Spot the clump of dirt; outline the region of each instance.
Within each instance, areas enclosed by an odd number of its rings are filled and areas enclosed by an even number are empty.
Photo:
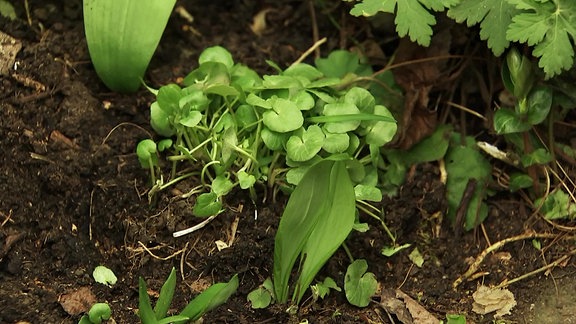
[[[180,276],[173,308],[180,311],[189,300],[212,283],[225,281],[238,272],[241,283],[237,293],[223,306],[205,316],[207,323],[297,322],[306,319],[314,323],[388,323],[390,316],[375,302],[365,309],[351,307],[343,293],[334,293],[320,302],[305,301],[296,316],[287,315],[284,304],[253,311],[245,297],[271,275],[274,234],[287,197],[257,201],[255,206],[242,191],[230,196],[226,211],[198,233],[173,239],[172,232],[199,223],[190,213],[191,201],[179,199],[177,194],[193,188],[195,183],[182,183],[172,192],[163,193],[155,205],[147,204],[147,175],[139,166],[134,150],[139,140],[153,136],[148,125],[148,107],[153,98],[145,89],[131,95],[112,94],[100,83],[91,65],[83,36],[81,1],[30,1],[30,26],[22,3],[15,3],[19,20],[9,21],[2,17],[0,29],[24,44],[16,58],[16,67],[0,81],[0,142],[3,152],[0,157],[0,322],[77,323],[79,315],[69,315],[60,304],[62,295],[87,286],[99,301],[109,303],[117,323],[137,323],[138,276],[144,277],[150,289],[157,292],[173,266]],[[477,282],[467,282],[454,291],[451,283],[468,268],[467,259],[475,256],[490,243],[527,231],[552,231],[530,216],[523,200],[503,194],[491,201],[491,216],[477,231],[456,236],[441,216],[445,208],[444,190],[436,164],[426,164],[417,168],[395,198],[386,198],[381,205],[386,222],[400,244],[409,243],[413,245],[387,259],[379,251],[391,242],[380,223],[362,214],[361,219],[371,226],[366,233],[353,233],[346,244],[355,258],[365,258],[383,288],[400,288],[441,319],[448,313],[465,313],[472,322],[487,322],[493,318],[471,314],[471,297]],[[264,61],[270,58],[281,66],[288,66],[315,42],[308,1],[219,1],[177,2],[193,16],[193,21],[174,13],[146,78],[152,87],[175,81],[193,68],[198,55],[204,48],[218,44],[230,49],[236,60],[265,73],[272,70]],[[523,241],[506,245],[499,253],[488,257],[482,267],[484,284],[496,284],[544,265],[563,254],[565,247],[561,241],[543,253]],[[321,51],[324,55],[341,46],[348,47],[357,40],[374,36],[366,23],[348,16],[346,5],[335,1],[316,8],[316,26],[330,41]],[[570,316],[570,305],[558,295],[550,293],[554,276],[540,274],[511,286],[519,304],[509,319],[541,322],[537,316],[549,305],[560,305],[564,320]],[[322,270],[319,279],[329,276],[342,286],[349,256],[339,250]],[[94,283],[91,273],[98,264],[108,266],[120,277],[113,288]],[[249,29],[256,13],[267,9],[266,26],[259,37]],[[574,261],[565,262],[562,287],[573,282]],[[416,246],[424,257],[423,267],[414,266],[407,256]],[[238,224],[231,247],[218,251],[215,241],[230,242],[233,224]]]

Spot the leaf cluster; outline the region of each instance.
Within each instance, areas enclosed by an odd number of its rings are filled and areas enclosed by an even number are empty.
[[[256,184],[287,186],[298,184],[307,169],[319,161],[334,156],[355,160],[356,172],[354,179],[355,184],[374,187],[377,181],[377,169],[380,159],[378,149],[391,140],[396,131],[395,119],[385,106],[377,103],[375,98],[367,89],[352,85],[357,73],[371,73],[370,67],[361,63],[356,55],[343,51],[336,52],[327,58],[318,60],[316,66],[302,63],[293,65],[277,74],[260,76],[246,66],[234,62],[229,52],[221,47],[217,46],[206,49],[200,56],[198,68],[184,78],[183,86],[172,84],[161,87],[156,93],[156,101],[150,106],[151,124],[156,133],[166,138],[156,141],[146,139],[139,143],[137,151],[141,165],[150,171],[153,186],[150,195],[188,177],[199,177],[203,185],[193,191],[199,193],[194,210],[195,216],[204,217],[216,214],[222,209],[223,197],[236,187],[248,190],[254,197]],[[158,157],[161,152],[167,152],[166,160],[172,163],[172,172],[168,183],[158,176],[162,160]],[[343,62],[347,69],[342,69]]]
[[[383,12],[395,14],[396,29],[400,37],[409,36],[411,40],[425,46],[429,46],[436,20],[432,11],[437,12],[447,10],[447,15],[459,23],[465,22],[469,27],[480,23],[480,38],[487,41],[488,46],[496,56],[501,55],[509,46],[511,42],[525,43],[533,48],[533,55],[539,58],[539,64],[548,79],[574,66],[574,42],[576,38],[576,2],[569,0],[428,0],[361,0],[351,11],[352,15],[372,16],[379,12]]]

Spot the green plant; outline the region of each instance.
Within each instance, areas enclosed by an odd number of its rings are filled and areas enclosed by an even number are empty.
[[[371,298],[376,292],[378,284],[374,274],[370,272],[366,272],[368,268],[367,261],[360,259],[350,263],[346,272],[344,286],[347,300],[352,304],[359,307],[367,307],[371,299]]]
[[[85,32],[91,59],[98,75],[105,85],[112,90],[122,92],[133,92],[137,90],[142,82],[144,74],[161,37],[176,0],[126,0],[122,1],[110,0],[84,0],[83,5]]]
[[[547,78],[557,75],[573,66],[574,48],[573,44],[576,37],[576,29],[573,24],[576,16],[576,3],[571,0],[434,0],[427,1],[420,0],[362,0],[351,10],[351,14],[358,16],[372,16],[379,12],[385,12],[395,14],[395,21],[398,34],[402,37],[408,35],[410,39],[424,46],[429,46],[432,33],[432,27],[437,22],[431,10],[438,12],[448,9],[447,15],[459,23],[466,22],[469,27],[480,23],[480,38],[487,41],[488,45],[496,56],[502,55],[511,42],[517,42],[524,43],[533,48],[533,55],[539,58],[539,65],[543,70]]]
[[[78,324],[99,324],[106,320],[110,319],[112,312],[110,306],[106,303],[95,303],[90,309],[87,315],[83,315]]]
[[[211,286],[194,299],[177,315],[166,317],[175,291],[176,283],[176,272],[174,267],[161,289],[158,299],[153,309],[148,295],[146,283],[143,278],[139,278],[139,316],[143,324],[148,324],[153,323],[157,324],[178,323],[184,323],[198,320],[202,315],[211,310],[226,302],[231,295],[237,290],[238,284],[238,279],[236,274],[228,283],[218,283]]]

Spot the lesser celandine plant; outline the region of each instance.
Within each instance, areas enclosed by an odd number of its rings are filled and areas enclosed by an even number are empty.
[[[143,76],[159,42],[173,8],[176,0],[83,0],[83,7],[86,38],[91,58],[97,73],[106,86],[112,90],[122,92],[134,92],[139,88]]]

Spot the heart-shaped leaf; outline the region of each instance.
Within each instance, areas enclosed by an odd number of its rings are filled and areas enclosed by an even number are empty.
[[[342,102],[338,103],[333,103],[324,105],[323,113],[325,116],[344,115],[352,115],[360,113],[359,109],[357,108],[355,104],[346,102]],[[355,130],[359,126],[361,122],[360,120],[356,120],[351,117],[346,121],[333,122],[329,122],[325,124],[326,130],[332,133],[344,133]]]
[[[366,260],[358,259],[353,262],[348,268],[345,277],[344,287],[347,300],[353,305],[360,307],[366,307],[370,302],[371,298],[375,293],[377,289],[377,281],[375,275],[370,272],[366,272],[368,268]]]
[[[286,143],[287,156],[294,161],[299,162],[307,161],[311,159],[321,150],[324,140],[324,134],[318,125],[310,125],[307,130],[303,131],[301,136],[295,135],[291,136]]]
[[[294,102],[281,98],[276,98],[272,103],[272,109],[268,110],[263,113],[263,122],[270,130],[282,133],[290,132],[299,128],[303,125],[304,120],[302,114]]]
[[[213,192],[208,193],[204,193],[198,196],[195,204],[193,210],[193,214],[198,217],[208,217],[216,214],[220,211],[222,207],[222,203],[218,199],[218,195]]]
[[[369,121],[364,123],[367,132],[366,137],[366,143],[372,145],[378,146],[382,146],[391,141],[396,133],[397,129],[397,124],[385,121]],[[385,107],[381,105],[375,105],[374,108],[374,114],[377,115],[393,118],[393,117],[389,110]]]
[[[332,133],[325,130],[325,139],[322,147],[326,152],[331,153],[340,153],[344,152],[348,149],[350,142],[350,136],[346,133]]]

